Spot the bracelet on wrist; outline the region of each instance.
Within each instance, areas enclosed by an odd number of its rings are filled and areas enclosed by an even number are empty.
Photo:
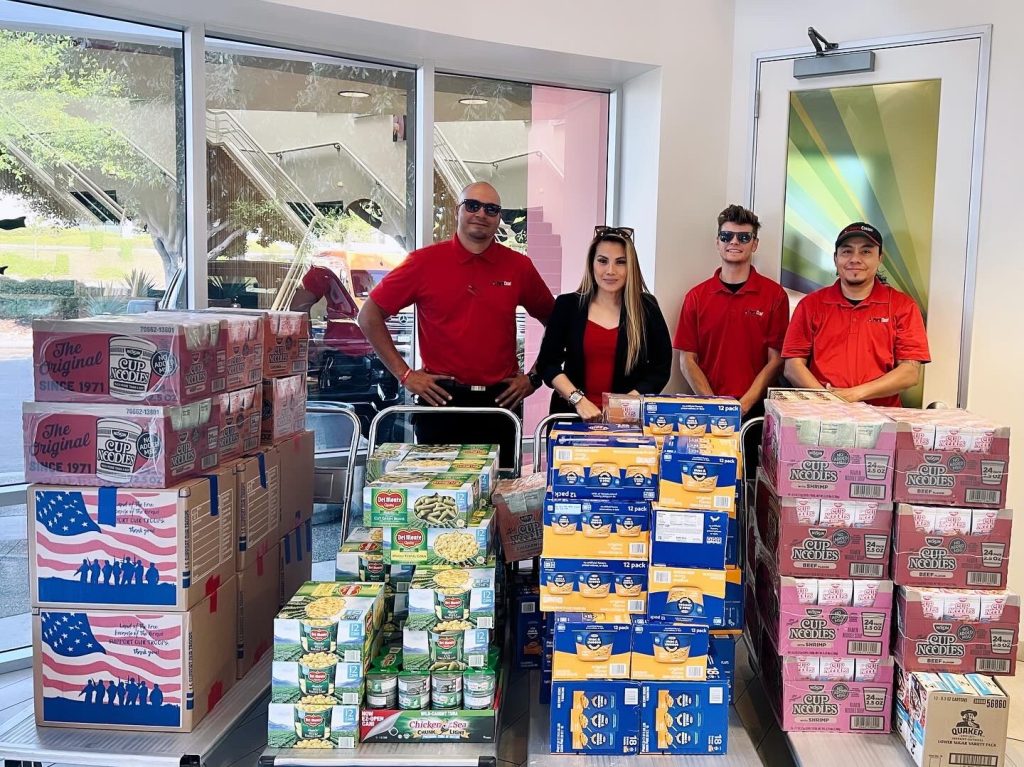
[[[403,387],[413,371],[410,366],[399,378],[399,383]]]

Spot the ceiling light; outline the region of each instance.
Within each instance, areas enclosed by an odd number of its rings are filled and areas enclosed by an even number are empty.
[[[465,105],[484,105],[489,103],[488,99],[476,97],[469,97],[465,98],[459,99],[459,103]]]
[[[343,90],[338,92],[339,96],[358,99],[368,98],[371,95],[367,92],[358,90]]]

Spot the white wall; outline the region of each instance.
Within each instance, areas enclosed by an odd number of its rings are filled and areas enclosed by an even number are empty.
[[[979,248],[971,363],[967,406],[976,412],[1008,423],[1013,431],[1009,498],[1010,506],[1024,509],[1024,355],[1012,334],[1024,324],[1024,304],[1020,297],[1020,285],[1024,283],[1024,265],[1020,245],[1019,179],[1024,175],[1024,153],[1020,141],[1020,127],[1024,122],[1024,102],[1021,98],[1020,73],[1024,71],[1024,50],[1016,39],[1024,24],[1024,5],[1014,0],[992,0],[970,4],[959,0],[903,1],[868,0],[852,5],[796,0],[765,3],[754,0],[737,0],[732,89],[732,127],[730,137],[728,189],[730,196],[740,199],[744,192],[747,155],[751,60],[756,52],[809,46],[805,28],[812,25],[830,40],[839,42],[880,38],[986,24],[993,24],[991,64],[982,190]],[[1018,524],[1012,548],[1010,586],[1016,590],[1024,589],[1024,534]]]

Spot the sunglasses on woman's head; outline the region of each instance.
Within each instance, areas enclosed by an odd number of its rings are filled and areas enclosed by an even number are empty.
[[[595,227],[595,237],[607,235],[617,235],[632,240],[634,236],[634,229],[629,227],[614,227],[599,225]]]
[[[730,243],[735,236],[739,243],[745,244],[750,243],[754,236],[752,232],[747,232],[719,231],[718,236],[719,240],[724,243]]]
[[[482,208],[487,216],[491,217],[495,217],[500,214],[502,209],[499,204],[489,203],[484,203],[475,199],[466,199],[459,203],[459,204],[465,207],[466,211],[470,213],[477,213]]]

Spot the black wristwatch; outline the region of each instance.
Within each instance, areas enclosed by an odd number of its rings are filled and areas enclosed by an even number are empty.
[[[541,375],[535,371],[527,373],[528,378],[531,386],[536,390],[540,388],[543,384],[543,380]]]

